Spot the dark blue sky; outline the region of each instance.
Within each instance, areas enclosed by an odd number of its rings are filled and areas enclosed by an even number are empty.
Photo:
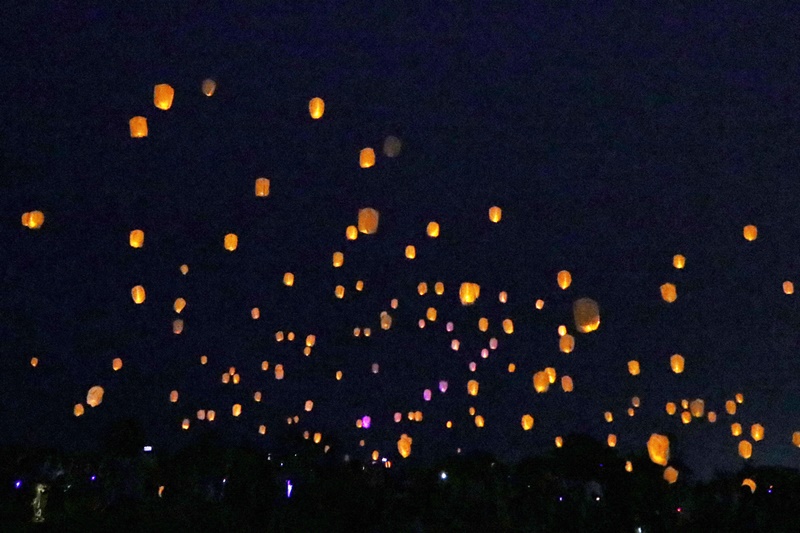
[[[366,454],[374,448],[394,458],[400,432],[414,436],[413,457],[484,448],[511,459],[550,448],[554,436],[585,431],[599,438],[615,432],[622,452],[642,451],[650,431],[671,432],[680,457],[700,472],[739,465],[729,423],[763,423],[767,438],[756,445],[752,463],[797,465],[800,453],[789,441],[799,426],[798,298],[781,293],[783,280],[800,281],[798,153],[798,10],[785,3],[756,8],[680,6],[633,11],[610,8],[459,7],[431,4],[302,9],[290,3],[253,8],[221,7],[79,8],[55,1],[48,6],[22,4],[6,11],[0,97],[2,284],[0,332],[0,433],[4,442],[92,447],[111,421],[128,415],[140,419],[155,447],[180,445],[209,427],[195,420],[189,433],[179,430],[180,420],[201,408],[217,410],[220,430],[274,447],[280,434],[310,429],[336,438],[336,453]],[[575,353],[558,353],[556,326],[571,323],[571,303],[583,295],[600,302],[603,323],[597,333],[577,336]],[[719,422],[682,424],[664,413],[664,402],[698,397],[721,415]],[[534,394],[530,376],[548,365],[575,379],[575,393]],[[356,163],[361,147],[380,147],[387,134],[403,139],[402,154],[363,171]],[[365,205],[381,211],[380,233],[347,243],[343,232]],[[378,315],[394,296],[400,300],[391,331],[353,339],[353,326],[378,328]],[[76,420],[70,410],[95,383],[106,388],[104,404]],[[274,343],[277,329],[318,335],[312,357],[302,357],[300,344]],[[456,289],[462,280],[481,283],[481,299],[473,309],[459,306]],[[169,82],[177,93],[167,113],[152,107],[153,85]],[[148,117],[150,135],[141,141],[129,138],[127,120],[136,114]],[[45,227],[35,233],[20,226],[20,214],[34,208],[46,213]],[[172,301],[186,297],[184,334],[171,334]],[[280,383],[258,369],[262,360],[285,364],[287,378]],[[415,295],[420,280],[446,283],[444,297]],[[306,106],[314,95],[326,99],[324,119],[312,122]],[[273,180],[269,199],[253,197],[253,180],[262,175]],[[723,401],[744,392],[745,402],[736,418],[724,415]],[[420,409],[425,422],[393,424],[392,413]],[[657,288],[667,280],[678,284],[678,301],[667,306]],[[415,324],[429,305],[438,308],[440,320],[420,331]],[[243,384],[223,387],[218,378],[230,365],[238,368]],[[425,404],[421,392],[449,379],[450,391]],[[669,355],[683,353],[688,369],[680,377],[669,372]],[[146,230],[145,248],[130,249],[126,235],[135,228]],[[573,272],[573,286],[561,292],[554,279],[561,268]],[[451,352],[446,321],[453,320],[463,349]],[[139,283],[147,288],[146,304],[134,306],[129,289]],[[485,362],[478,355],[493,333],[501,346]],[[221,243],[226,232],[239,234],[239,250],[228,254]],[[741,237],[744,224],[757,224],[760,238],[750,244]],[[466,411],[473,404],[488,421],[477,431]],[[434,241],[423,234],[429,220],[440,222],[443,235]],[[533,432],[522,432],[518,419],[529,411],[537,420]],[[482,385],[478,398],[466,397],[466,381],[474,376]],[[503,221],[491,225],[486,214],[491,204],[503,207]],[[642,376],[628,376],[625,362],[635,357],[642,363]],[[219,84],[212,99],[199,91],[208,76]],[[372,415],[373,428],[360,432],[353,423],[364,414]],[[631,420],[624,413],[635,394],[643,405]],[[333,287],[341,283],[349,290],[344,302],[333,299]],[[503,335],[500,320],[514,318],[516,334]],[[671,268],[674,253],[687,256],[685,271]],[[345,267],[331,268],[332,252],[345,252]],[[298,277],[291,290],[280,283],[287,269]],[[476,330],[481,315],[492,322],[489,335]],[[406,244],[417,245],[417,260],[403,259]],[[231,403],[245,406],[241,420],[230,417]],[[126,365],[113,374],[110,361],[120,355]],[[177,406],[166,402],[171,389],[182,392]],[[302,414],[305,399],[315,400],[313,413]],[[300,425],[286,427],[285,418],[300,414]],[[606,409],[617,415],[611,426],[601,419]],[[509,304],[497,303],[499,290],[509,291]],[[261,405],[251,402],[254,389],[265,393]],[[261,307],[261,321],[248,318],[253,306]],[[363,294],[352,290],[357,278],[367,283]],[[255,433],[261,422],[269,427],[267,438]],[[547,301],[542,313],[533,308],[537,297]]]

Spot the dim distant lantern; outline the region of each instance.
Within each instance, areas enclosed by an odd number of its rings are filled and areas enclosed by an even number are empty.
[[[398,299],[394,298],[393,298],[390,303],[391,308],[393,309],[397,309],[399,303]]]
[[[531,430],[534,424],[534,419],[530,414],[526,414],[522,416],[521,421],[522,428],[526,431]]]
[[[37,357],[32,357],[30,361],[31,366],[35,368],[38,364],[38,362],[39,362]]]
[[[285,336],[283,331],[277,331],[275,334],[275,338],[277,342],[281,342],[284,340]]]
[[[509,373],[513,373],[516,371],[516,367],[515,363],[509,363],[507,369],[507,370]]]
[[[154,86],[154,94],[153,99],[155,107],[156,107],[162,110],[169,110],[172,106],[174,95],[174,89],[168,84],[159,84]]]
[[[633,466],[631,461],[626,461],[625,466],[625,468],[624,466],[626,472],[632,472],[633,470]]]
[[[262,398],[262,394],[261,391],[255,391],[253,397],[255,402],[261,402]]]
[[[306,338],[305,343],[307,347],[313,347],[315,344],[316,340],[316,336],[312,334],[308,334]]]
[[[641,401],[639,397],[638,396],[634,396],[631,400],[633,407],[638,408],[640,407],[641,403]]]
[[[689,424],[691,421],[691,412],[689,411],[683,411],[681,414],[681,420],[683,424]]]
[[[260,309],[257,307],[253,307],[250,312],[251,318],[254,320],[258,320],[260,317]]]
[[[212,422],[215,420],[215,416],[216,414],[214,410],[208,410],[206,415],[207,421]]]
[[[75,417],[79,417],[83,415],[84,413],[84,409],[83,404],[79,403],[74,405],[73,413]]]
[[[369,168],[375,166],[375,153],[373,149],[368,147],[361,150],[359,156],[359,164],[361,168]]]
[[[563,439],[561,436],[557,436],[555,439],[555,445],[557,448],[561,448],[563,445]]]
[[[183,331],[184,325],[184,321],[181,319],[177,319],[173,321],[173,333],[176,334],[181,334]]]
[[[548,380],[550,384],[554,384],[556,380],[557,374],[555,368],[551,367],[546,367],[544,371],[548,378]]]
[[[240,416],[242,411],[242,405],[237,403],[232,406],[232,414],[235,418],[236,417]]]
[[[751,427],[751,436],[754,441],[761,441],[764,437],[764,427],[760,424],[753,424]]]
[[[176,390],[174,390],[170,392],[170,396],[169,397],[171,403],[175,403],[178,401],[179,395],[178,391]]]
[[[480,428],[484,427],[485,423],[484,417],[481,415],[477,415],[474,419],[475,426],[479,428]]]
[[[142,116],[135,116],[129,120],[130,134],[131,138],[143,138],[148,136],[148,132],[147,119]]]
[[[392,158],[396,157],[400,154],[402,147],[402,142],[397,137],[390,135],[385,138],[383,145],[383,152],[387,157]]]
[[[613,416],[612,412],[608,411],[607,410],[604,414],[604,418],[606,422],[610,423],[613,422]]]
[[[707,414],[707,418],[710,424],[711,423],[715,423],[717,420],[717,416],[716,412],[712,411],[709,411]]]
[[[204,95],[210,98],[214,93],[216,89],[216,82],[212,79],[208,78],[202,82],[201,89]]]
[[[658,434],[652,433],[647,443],[647,448],[651,461],[654,463],[665,467],[669,461],[670,455],[670,443],[668,437]]]
[[[400,438],[397,443],[398,453],[402,456],[400,457],[406,458],[410,455],[413,439],[406,434],[402,434]]]
[[[255,197],[268,197],[270,193],[270,187],[271,183],[269,179],[264,177],[260,177],[255,180]]]
[[[660,288],[661,295],[663,300],[669,303],[674,302],[677,298],[676,286],[671,283],[664,283]]]
[[[607,438],[607,443],[609,447],[615,447],[617,443],[617,436],[614,434],[609,434]]]
[[[266,425],[263,425],[263,424],[259,426],[258,431],[260,435],[265,435],[267,430]]]
[[[288,341],[292,342],[293,341],[295,337],[295,333],[291,331],[289,331],[286,336]]]
[[[576,327],[581,333],[589,333],[598,329],[600,322],[599,306],[596,301],[589,298],[582,298],[577,300],[573,304],[573,315]]]
[[[703,417],[705,411],[705,407],[703,399],[696,399],[691,402],[690,407],[690,411],[693,417],[698,418]]]
[[[344,297],[345,293],[345,287],[341,285],[337,285],[335,288],[334,295],[335,293],[336,298],[341,299]]]
[[[561,270],[557,275],[557,281],[558,285],[562,290],[566,290],[571,284],[572,280],[571,273],[566,270]]]
[[[427,235],[432,238],[438,238],[440,231],[440,227],[438,223],[434,221],[428,223],[426,230]]]
[[[783,291],[785,294],[790,295],[794,293],[794,286],[793,282],[787,280],[783,282]]]
[[[133,248],[139,248],[143,247],[144,241],[144,231],[137,229],[130,232],[129,237],[129,245]]]
[[[441,296],[444,292],[444,284],[441,282],[436,282],[434,286],[434,290],[437,295]]]
[[[373,234],[377,232],[379,223],[379,212],[372,208],[364,208],[359,210],[358,215],[358,232],[365,234]]]
[[[427,309],[426,314],[426,318],[431,322],[435,322],[437,318],[437,311],[435,308],[431,307]]]
[[[792,444],[795,446],[800,448],[800,431],[795,431],[792,435]]]
[[[307,413],[308,412],[312,411],[314,404],[312,400],[307,400],[304,405],[304,409]]]
[[[727,400],[725,404],[726,411],[729,415],[733,415],[736,414],[737,407],[735,402],[732,400]]]
[[[673,402],[668,402],[666,405],[666,411],[668,415],[673,415],[676,413],[677,407],[675,403]]]
[[[756,225],[748,225],[744,227],[743,232],[744,238],[748,241],[753,241],[757,238],[758,232]]]
[[[743,394],[741,393],[737,393],[735,396],[736,403],[741,404],[743,403],[744,399]]]
[[[196,414],[196,418],[199,420],[205,420],[206,416],[206,411],[204,410],[198,410]]]
[[[570,353],[574,350],[574,346],[575,342],[574,337],[571,335],[567,334],[559,338],[559,348],[562,353]]]
[[[514,326],[513,321],[509,318],[505,318],[502,323],[503,329],[506,334],[512,334],[514,331]]]
[[[318,97],[314,97],[309,102],[309,113],[312,119],[319,119],[323,116],[325,108],[325,104],[323,99]]]
[[[571,377],[564,375],[566,376],[562,376],[561,380],[562,390],[565,392],[572,392],[574,387],[574,385],[573,381]]]
[[[684,367],[685,361],[683,357],[679,354],[673,354],[670,359],[670,367],[674,373],[679,374],[684,371]]]
[[[756,488],[756,484],[754,480],[750,478],[745,478],[742,482],[741,486],[745,486],[749,488],[751,492],[751,494],[755,492]]]
[[[417,291],[420,296],[424,295],[426,294],[428,290],[428,286],[426,282],[420,282],[417,287]]]
[[[683,269],[685,265],[686,258],[682,255],[680,254],[676,254],[673,258],[673,267],[677,269]]]
[[[233,233],[227,233],[224,238],[224,248],[229,251],[233,251],[237,249],[238,245],[238,236]]]
[[[471,396],[477,396],[479,389],[479,383],[475,380],[470,380],[468,383],[468,394]]]
[[[628,408],[627,411],[627,413],[629,417],[633,417],[635,415],[635,411],[634,408]]]
[[[344,261],[344,256],[342,252],[334,252],[332,261],[333,265],[334,268],[338,268],[342,266]]]
[[[140,304],[144,302],[146,298],[146,295],[144,287],[140,285],[136,285],[138,286],[133,287],[131,291],[131,295],[133,300],[136,304]]]
[[[544,306],[544,300],[540,299],[537,299],[535,306],[537,310],[542,310]]]
[[[30,229],[40,229],[44,222],[45,216],[41,211],[24,212],[21,219],[22,225]]]
[[[288,287],[289,287],[293,286],[295,279],[295,278],[294,274],[290,272],[286,272],[284,275],[283,280],[283,284]]]
[[[118,357],[113,359],[112,364],[112,370],[117,371],[121,369],[123,365],[123,362],[121,358]]]
[[[477,283],[467,282],[463,282],[460,287],[459,292],[459,297],[462,305],[471,305],[479,298],[480,294],[480,287]]]
[[[104,392],[103,387],[99,386],[92,386],[87,393],[86,402],[90,407],[95,407],[102,403]]]
[[[489,209],[489,218],[492,223],[497,223],[501,220],[502,216],[502,208],[494,206]]]
[[[544,393],[548,391],[550,383],[547,373],[543,371],[539,371],[534,374],[533,378],[533,382],[534,390],[538,393]]]
[[[740,423],[735,423],[731,424],[731,434],[734,436],[740,436],[742,433],[742,427]]]
[[[184,264],[182,264],[179,269],[182,275],[184,275],[188,274],[189,269],[188,265]]]
[[[188,418],[184,418],[182,422],[181,426],[183,430],[188,430],[190,426],[190,421]]]
[[[384,311],[384,312],[381,313],[380,319],[380,323],[382,330],[387,330],[391,328],[392,323],[392,319],[391,315],[390,315]]]
[[[416,251],[415,246],[411,245],[407,245],[405,249],[405,257],[412,260],[415,259],[416,255]]]
[[[262,360],[261,369],[263,371],[267,371],[269,368],[269,362],[265,360],[263,362]]]
[[[638,361],[636,360],[630,360],[627,364],[628,368],[628,372],[633,376],[636,376],[640,374],[640,365]]]
[[[749,459],[752,455],[752,445],[748,440],[743,440],[739,442],[738,448],[738,452],[739,456],[745,459]]]
[[[664,471],[663,477],[669,484],[673,484],[677,481],[678,477],[678,471],[674,467],[668,466]]]
[[[501,291],[498,296],[498,299],[500,303],[507,303],[508,296],[506,291]]]
[[[275,367],[275,379],[278,380],[282,380],[284,377],[284,369],[282,364],[277,364]]]
[[[173,305],[173,308],[176,313],[180,314],[185,307],[186,306],[186,302],[184,298],[183,298],[178,297],[175,301]]]
[[[488,329],[489,323],[487,318],[483,317],[479,319],[478,324],[478,329],[482,332],[486,332]]]
[[[681,402],[681,407],[684,409],[689,409],[689,403],[688,399],[682,399]]]

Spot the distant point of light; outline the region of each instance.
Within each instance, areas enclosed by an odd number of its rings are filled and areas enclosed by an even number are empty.
[[[598,495],[596,498],[595,496],[595,501],[600,501],[600,497]]]
[[[682,507],[679,507],[675,510],[679,513],[683,512],[682,511]]]
[[[440,474],[440,479],[442,480],[446,480],[447,478],[448,477],[446,472],[442,471]]]
[[[292,492],[293,486],[290,479],[286,481],[287,489],[287,498],[290,498]]]
[[[14,485],[15,485],[16,490],[17,489],[21,488],[22,484],[22,482],[21,480],[17,480]]]
[[[95,481],[96,479],[96,475],[92,475],[90,479],[92,480],[90,481]]]
[[[559,501],[563,501],[563,496],[559,496]]]
[[[143,447],[143,451],[146,452],[151,452],[153,448],[149,445],[147,445]]]
[[[225,484],[227,483],[227,478],[223,478],[222,483]]]

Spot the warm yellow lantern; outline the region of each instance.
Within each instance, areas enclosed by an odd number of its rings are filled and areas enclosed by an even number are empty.
[[[75,417],[79,417],[83,415],[84,413],[84,409],[83,404],[79,403],[75,405],[73,409],[73,413]]]
[[[432,221],[428,223],[426,230],[427,235],[432,238],[437,238],[440,232],[440,228],[438,222]]]
[[[129,237],[129,245],[133,248],[139,248],[143,247],[144,239],[144,231],[137,229],[130,232]]]
[[[535,306],[537,310],[542,310],[544,306],[544,300],[540,299],[537,299],[536,303],[535,301]]]
[[[253,307],[250,312],[251,318],[254,320],[258,320],[260,317],[260,309],[257,307]]]
[[[682,255],[680,254],[676,254],[673,258],[673,267],[677,269],[683,269],[685,265],[686,258]]]
[[[333,266],[334,268],[338,268],[342,266],[344,261],[344,256],[342,252],[334,252],[332,260]]]
[[[136,285],[138,286],[133,287],[131,291],[131,295],[133,300],[136,304],[140,304],[144,302],[146,298],[146,295],[144,287],[140,285]]]
[[[182,275],[187,275],[189,270],[189,269],[188,265],[184,264],[182,264],[179,269]]]
[[[555,445],[557,448],[561,448],[563,445],[563,439],[561,436],[557,436],[555,439]]]
[[[674,467],[668,466],[664,471],[663,477],[670,485],[676,482],[678,478],[678,471]]]
[[[377,232],[379,223],[379,212],[372,208],[364,208],[359,210],[358,215],[358,232],[365,234],[373,234]]]
[[[398,453],[402,456],[400,457],[406,458],[410,455],[413,439],[406,434],[402,434],[400,438],[397,443]]]
[[[255,184],[254,188],[256,197],[268,197],[270,193],[270,186],[271,184],[270,179],[264,177],[260,177],[255,180]]]
[[[188,430],[190,426],[190,421],[188,418],[184,418],[182,422],[181,426],[183,430]]]
[[[437,311],[434,307],[429,307],[426,312],[426,318],[431,322],[435,322],[437,318]]]
[[[417,291],[420,296],[425,295],[428,291],[428,284],[425,282],[420,282],[417,287]]]
[[[479,298],[480,292],[480,287],[477,283],[467,282],[463,282],[460,287],[459,292],[459,297],[462,305],[471,305]]]
[[[88,406],[94,407],[98,406],[103,400],[104,391],[103,387],[99,386],[94,386],[89,389],[86,398],[86,402]]]
[[[673,402],[667,402],[666,407],[666,411],[669,416],[673,415],[676,413],[677,407],[675,403]]]
[[[548,378],[548,380],[550,384],[554,384],[556,380],[557,374],[555,368],[551,367],[546,367],[544,371]]]
[[[475,426],[479,428],[480,428],[484,427],[485,423],[484,417],[481,415],[477,415],[474,419]]]
[[[753,479],[749,478],[745,478],[742,482],[741,486],[745,486],[749,488],[751,490],[751,494],[755,492],[756,488],[756,484]]]
[[[631,400],[633,407],[638,408],[640,407],[641,403],[641,401],[639,397],[638,396],[634,396]]]
[[[444,291],[444,284],[441,282],[436,282],[434,286],[434,292],[439,296],[443,295]]]
[[[255,402],[259,403],[262,399],[262,392],[260,391],[255,391],[253,397]]]
[[[576,327],[581,333],[588,333],[597,330],[600,324],[599,306],[596,301],[589,298],[582,298],[577,300],[573,304],[573,315]]]
[[[382,330],[387,330],[391,328],[392,322],[392,317],[387,312],[383,311],[380,316],[380,323]]]
[[[661,295],[663,300],[669,303],[674,302],[677,298],[676,286],[671,283],[664,283],[660,288]]]
[[[506,334],[512,334],[514,331],[514,326],[513,321],[509,318],[507,318],[503,320],[502,325],[503,329]]]
[[[566,290],[571,284],[572,280],[571,273],[566,270],[561,270],[557,275],[557,281],[558,285],[562,290]]]
[[[154,86],[154,94],[153,99],[155,107],[156,107],[162,110],[166,110],[170,109],[173,102],[174,94],[174,89],[168,84],[159,84]]]
[[[716,412],[712,411],[709,411],[707,414],[707,418],[710,424],[711,423],[715,423],[717,420],[717,416]]]
[[[741,404],[743,403],[744,398],[742,393],[737,393],[735,396],[736,403]]]
[[[515,363],[509,363],[507,369],[507,370],[509,373],[513,373],[516,371],[516,367]]]
[[[208,97],[211,97],[214,93],[216,89],[216,82],[212,79],[208,78],[203,81],[201,87],[202,93]]]
[[[471,396],[477,396],[479,389],[479,383],[475,380],[470,380],[468,383],[468,394]]]
[[[753,241],[757,238],[758,232],[756,225],[748,225],[744,227],[743,232],[744,238],[748,241]]]
[[[482,332],[486,332],[488,329],[489,323],[487,318],[483,317],[479,319],[478,324],[478,329]]]
[[[647,443],[647,447],[650,458],[653,463],[663,466],[666,466],[670,457],[670,445],[668,437],[658,434],[652,433]]]
[[[340,370],[336,372],[335,377],[336,380],[339,381],[342,379],[343,375],[342,371]]]
[[[739,442],[738,449],[738,453],[741,457],[745,459],[749,459],[752,455],[752,445],[748,440],[743,440]]]
[[[31,366],[35,368],[38,364],[39,361],[37,357],[32,357],[30,361]]]
[[[521,419],[521,423],[523,430],[527,431],[531,429],[533,429],[532,428],[534,424],[534,418],[529,414],[524,414]]]
[[[186,300],[183,298],[178,297],[174,302],[173,307],[173,308],[176,313],[180,314],[185,307],[186,305]]]
[[[615,434],[609,434],[607,438],[607,443],[609,447],[615,447],[617,443],[617,438]]]
[[[375,166],[375,153],[373,149],[368,147],[361,150],[359,156],[359,164],[361,168],[369,168]]]
[[[130,134],[131,138],[143,138],[148,136],[148,132],[147,119],[142,116],[135,116],[129,120]]]
[[[574,385],[573,380],[570,376],[564,375],[566,376],[562,376],[561,381],[562,390],[565,392],[572,392],[574,389]]]
[[[307,400],[304,405],[304,410],[307,412],[309,412],[313,410],[313,406],[314,404],[312,400]]]
[[[612,412],[608,411],[607,410],[604,414],[604,418],[606,422],[610,423],[613,422],[613,416]]]
[[[121,369],[123,365],[123,362],[121,358],[117,357],[112,360],[112,370],[117,371]]]
[[[751,427],[751,436],[754,441],[761,441],[764,437],[764,427],[760,424],[755,423]]]
[[[681,420],[683,424],[689,424],[691,421],[691,415],[690,411],[683,411],[681,414]]]
[[[334,294],[337,299],[341,299],[344,297],[345,293],[345,287],[341,285],[337,285],[335,288]]]
[[[315,444],[319,444],[320,443],[322,438],[322,434],[319,432],[315,432],[313,436],[313,441]]]
[[[574,349],[575,341],[573,335],[567,334],[559,338],[559,348],[562,353],[571,353]]]
[[[21,219],[22,225],[30,229],[40,229],[44,222],[45,216],[41,211],[24,212]]]
[[[797,447],[800,447],[800,431],[795,431],[792,435],[792,444]]]
[[[237,249],[238,245],[238,236],[233,233],[227,233],[224,238],[224,248],[228,251],[233,251]]]
[[[288,287],[289,287],[293,286],[295,279],[295,278],[294,274],[290,272],[286,272],[283,277],[283,284]]]
[[[733,415],[736,413],[737,409],[736,403],[732,400],[727,400],[725,404],[726,411],[729,415]]]
[[[534,388],[537,393],[545,393],[549,389],[550,383],[547,373],[543,371],[539,371],[534,374],[533,379],[533,384]]]
[[[178,391],[176,390],[171,390],[169,398],[171,403],[175,403],[178,401],[179,395]]]
[[[237,403],[232,406],[232,414],[235,418],[240,416],[242,411],[242,405]]]
[[[624,467],[626,472],[631,472],[633,471],[633,467],[632,462],[628,460],[626,462]]]
[[[567,329],[565,325],[559,325],[557,329],[558,336],[561,337],[562,337],[567,334]]]
[[[734,436],[741,436],[742,432],[742,427],[740,423],[732,423],[731,426],[731,434]]]
[[[497,223],[501,220],[502,216],[502,210],[499,206],[494,206],[489,209],[489,218],[492,223]]]
[[[628,372],[633,376],[636,376],[640,374],[640,365],[638,361],[636,360],[630,360],[627,364],[628,368]]]
[[[325,104],[323,99],[318,97],[314,97],[309,102],[309,113],[312,119],[319,119],[323,116],[325,108]]]
[[[679,374],[683,372],[684,370],[685,361],[683,357],[679,354],[673,354],[670,359],[670,367],[674,373]]]
[[[794,293],[794,287],[793,282],[787,280],[783,282],[783,292],[788,295],[790,295]]]
[[[415,259],[416,255],[416,251],[415,246],[411,245],[407,245],[405,248],[405,256],[406,258],[411,260]]]
[[[275,367],[275,379],[278,380],[282,380],[284,377],[284,369],[282,364],[277,364]]]
[[[690,406],[690,410],[692,417],[699,418],[703,417],[705,410],[704,400],[700,399],[696,399],[691,402]]]

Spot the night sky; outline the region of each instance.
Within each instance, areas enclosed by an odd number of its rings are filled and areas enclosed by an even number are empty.
[[[396,463],[401,433],[414,437],[411,461],[482,449],[509,460],[550,450],[556,435],[616,433],[621,455],[641,454],[651,432],[671,434],[674,454],[700,475],[741,466],[731,422],[766,427],[749,463],[798,466],[800,452],[790,440],[800,426],[800,295],[784,295],[783,281],[800,282],[800,186],[798,179],[800,10],[778,3],[746,8],[676,3],[642,10],[496,5],[475,10],[439,2],[300,6],[267,2],[260,8],[172,6],[78,8],[67,2],[19,3],[6,9],[0,65],[0,239],[0,443],[94,450],[112,422],[128,417],[138,419],[155,449],[175,449],[212,430],[271,450],[304,431],[320,431],[334,454],[365,458],[375,449]],[[599,301],[602,323],[591,335],[575,331],[571,303],[584,295]],[[549,365],[574,379],[575,392],[534,393],[531,376]],[[663,405],[701,397],[720,418],[684,424]],[[364,206],[380,211],[379,232],[348,242],[344,232]],[[71,412],[94,384],[105,388],[103,403],[77,419]],[[175,87],[174,103],[167,112],[153,107],[153,86],[161,82]],[[461,306],[457,289],[464,280],[481,284],[481,296],[473,307]],[[560,354],[556,329],[563,323],[577,339],[574,353]],[[148,118],[149,137],[131,139],[127,121],[138,114]],[[19,223],[23,212],[43,211],[43,228],[32,231]],[[389,134],[403,141],[399,157],[387,158],[380,149]],[[725,415],[724,402],[741,391],[746,399],[735,416]],[[359,151],[369,146],[377,152],[375,167],[359,169]],[[312,121],[307,102],[317,96],[325,99],[325,115]],[[272,180],[268,198],[254,196],[254,179],[263,176]],[[665,281],[677,285],[678,300],[668,305],[658,291]],[[676,352],[686,357],[685,373],[671,373],[668,359]],[[233,365],[242,378],[239,385],[221,383],[221,374]],[[148,293],[143,305],[134,305],[129,291],[140,283]],[[222,238],[231,231],[240,237],[237,251],[225,251]],[[143,249],[127,245],[133,229],[145,230]],[[555,277],[566,268],[574,283],[561,291]],[[438,320],[418,328],[428,306],[437,308]],[[309,358],[301,353],[307,333],[318,339]],[[198,409],[215,409],[214,423],[195,419]],[[218,82],[212,98],[200,92],[205,78]],[[493,336],[500,344],[485,360],[479,354]],[[440,222],[440,238],[425,236],[428,221]],[[275,342],[278,330],[297,333],[295,342]],[[380,330],[380,311],[393,315],[392,329]],[[485,428],[475,428],[469,406],[487,419]],[[643,402],[632,419],[625,412],[635,395]],[[745,241],[742,228],[757,225],[758,240]],[[354,338],[353,327],[372,327],[371,338]],[[523,432],[519,417],[532,413],[535,427]],[[641,376],[627,374],[629,359],[640,360]],[[480,381],[479,396],[467,396],[468,379]],[[488,208],[501,206],[502,221],[490,223]],[[171,307],[178,296],[188,303],[179,317]],[[677,253],[687,256],[683,271],[671,267]],[[372,428],[356,429],[355,420],[370,415]],[[182,335],[171,332],[174,318],[186,321]],[[332,268],[331,256],[343,251],[344,267]],[[514,334],[503,333],[502,319],[514,319]],[[296,274],[293,288],[281,283],[286,271]],[[403,257],[408,244],[416,245],[416,260]],[[478,318],[489,318],[489,332],[478,331]],[[436,280],[445,283],[444,296],[432,294]],[[286,379],[275,380],[273,367],[281,363]],[[406,420],[417,409],[425,415],[421,423]],[[115,356],[125,361],[120,372],[110,368]],[[347,289],[343,300],[333,297],[339,283]],[[422,280],[431,286],[427,295],[416,294]],[[242,416],[231,416],[233,403],[242,403]],[[450,383],[445,395],[436,390],[441,379]]]

